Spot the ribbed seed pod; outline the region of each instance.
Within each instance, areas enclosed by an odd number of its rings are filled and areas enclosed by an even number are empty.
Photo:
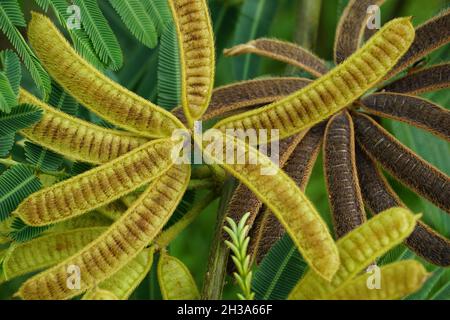
[[[214,37],[207,4],[205,0],[169,0],[177,31],[178,39],[180,50],[180,58],[182,78],[182,104],[189,123],[201,118],[209,104],[214,83],[215,59]]]
[[[282,41],[273,39],[260,38],[260,39],[253,40],[247,43],[238,45],[229,49],[224,50],[224,54],[227,56],[234,56],[252,53],[287,63],[305,70],[314,76],[319,77],[328,71],[328,69],[324,61],[305,49],[292,43]]]
[[[388,300],[399,299],[413,293],[419,289],[425,281],[427,277],[427,271],[418,261],[412,260],[406,260],[387,265],[380,268],[380,280],[381,284],[380,288],[371,288],[367,285],[368,279],[371,275],[370,273],[361,275],[340,288],[333,293],[328,298],[332,300]]]
[[[329,121],[325,132],[324,147],[324,170],[334,228],[336,237],[340,238],[366,221],[363,202],[360,190],[359,182],[356,167],[354,130],[352,119],[347,111],[343,111],[332,117]]]
[[[377,214],[389,208],[397,206],[405,206],[404,205],[378,169],[375,164],[363,150],[357,148],[356,156],[357,160],[358,174],[360,181],[361,190],[365,204],[370,209],[372,213]],[[428,261],[436,265],[446,267],[450,266],[450,241],[436,232],[424,223],[418,220],[416,227],[409,237],[405,240],[405,244],[414,252]]]
[[[207,145],[204,149],[205,154],[223,167],[247,186],[265,204],[272,210],[289,234],[309,265],[324,278],[330,280],[339,266],[339,257],[336,247],[324,221],[304,194],[286,174],[267,157],[238,139],[215,132],[211,134],[214,140],[213,144],[222,142],[218,151],[213,153]],[[228,158],[231,154],[246,158],[232,159]]]
[[[23,201],[13,213],[19,216],[28,224],[35,226],[45,225],[68,219],[103,206],[119,198],[144,185],[160,175],[172,165],[171,153],[174,143],[169,139],[160,139],[148,143],[115,160],[33,194]]]
[[[35,143],[53,151],[75,160],[97,164],[105,163],[114,159],[138,147],[148,141],[148,139],[130,134],[125,132],[103,128],[74,117],[70,116],[47,105],[26,91],[21,88],[19,99],[20,103],[28,103],[39,107],[44,111],[42,119],[37,123],[29,128],[21,130],[21,134]]]
[[[157,180],[151,183],[147,189],[130,209],[103,234],[88,246],[76,254],[48,270],[33,277],[25,282],[19,290],[18,295],[25,299],[67,299],[78,295],[93,287],[111,276],[122,268],[139,254],[153,239],[157,235],[173,213],[181,199],[187,187],[190,175],[190,166],[174,166]],[[67,274],[67,267],[73,265],[80,269],[81,280],[79,289],[70,289],[66,286]]]
[[[299,91],[283,99],[268,106],[226,118],[218,123],[213,127],[223,131],[230,129],[279,129],[279,138],[284,138],[310,127],[349,105],[380,81],[395,64],[410,46],[414,38],[414,29],[408,18],[401,18],[390,21],[360,49],[340,65],[325,75]]]
[[[325,299],[336,290],[347,283],[364,268],[372,262],[377,257],[383,254],[403,241],[414,229],[418,217],[413,215],[410,211],[403,208],[391,208],[379,214],[345,236],[337,241],[341,264],[331,282],[327,282],[314,272],[310,270],[306,274],[299,282],[289,295],[289,299]]]
[[[119,300],[119,298],[112,292],[102,289],[100,289],[96,288],[88,292],[83,296],[82,300]]]
[[[450,141],[450,111],[422,98],[403,94],[393,93],[377,93],[368,96],[361,101],[366,111],[372,114],[397,120],[422,128],[449,141]]]
[[[353,116],[355,127],[356,138],[363,149],[395,177],[412,189],[450,214],[450,184],[449,177],[427,162],[418,156],[397,140],[371,118],[356,112]]]
[[[40,270],[58,263],[74,254],[93,241],[108,229],[105,227],[92,227],[90,228],[84,228],[60,232],[47,235],[37,238],[25,243],[17,244],[8,254],[3,263],[3,271],[7,278],[9,280],[22,275]]]
[[[146,276],[150,269],[153,263],[154,251],[153,247],[150,248],[142,250],[136,257],[109,278],[100,283],[97,288],[90,290],[84,295],[83,299],[92,299],[92,295],[98,290],[104,290],[113,294],[118,300],[127,300],[129,297]]]
[[[65,39],[48,17],[32,12],[32,18],[29,24],[28,37],[40,61],[55,80],[68,92],[81,103],[99,116],[112,123],[137,134],[155,138],[170,136],[173,130],[182,128],[182,124],[172,115],[168,112],[121,86],[104,75],[80,57]]]
[[[193,278],[190,272],[182,262],[176,258],[165,253],[162,253],[159,259],[157,271],[158,276],[158,280],[163,298],[165,300],[196,300],[200,298],[200,294]]]

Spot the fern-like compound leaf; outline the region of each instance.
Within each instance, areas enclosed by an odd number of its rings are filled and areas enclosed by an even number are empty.
[[[36,106],[29,104],[21,104],[13,109],[9,114],[0,111],[0,135],[8,135],[31,126],[40,120],[42,116],[42,111]]]

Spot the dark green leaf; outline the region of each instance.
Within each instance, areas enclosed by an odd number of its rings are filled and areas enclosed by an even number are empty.
[[[25,142],[25,154],[27,161],[34,165],[37,168],[41,170],[50,172],[59,170],[62,165],[64,160],[63,157],[55,153],[40,146],[34,144],[30,142]]]
[[[27,104],[23,104],[16,107],[8,114],[0,111],[0,135],[7,135],[28,127],[32,125],[41,119],[42,115],[42,110],[35,106]]]
[[[9,233],[8,237],[14,241],[21,243],[29,241],[41,235],[44,231],[48,230],[50,226],[45,226],[35,227],[25,224],[20,218],[16,218],[12,221],[11,226],[13,230]]]

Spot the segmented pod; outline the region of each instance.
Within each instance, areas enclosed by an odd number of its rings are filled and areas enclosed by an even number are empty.
[[[160,287],[162,296],[164,300],[198,300],[200,297],[199,291],[191,274],[187,267],[178,259],[165,253],[162,253],[159,259],[157,271],[158,276],[158,280]]]
[[[54,267],[33,277],[25,282],[19,290],[18,295],[25,299],[67,299],[78,295],[93,287],[111,276],[122,268],[139,254],[153,239],[157,235],[173,213],[181,199],[187,187],[190,175],[190,166],[174,166],[152,183],[131,208],[104,233],[88,246]],[[79,266],[81,281],[79,289],[70,289],[66,287],[67,268],[71,265]]]
[[[48,17],[32,12],[32,18],[29,24],[28,37],[40,61],[51,75],[62,87],[81,103],[99,116],[112,123],[137,134],[155,138],[170,136],[173,130],[184,126],[170,113],[119,85],[104,75],[80,57],[65,39]]]
[[[318,78],[328,71],[328,69],[324,61],[305,49],[292,43],[282,41],[274,39],[261,38],[262,39],[253,40],[247,43],[238,45],[229,49],[224,50],[224,54],[227,56],[234,56],[252,53],[287,63],[305,70]]]
[[[77,216],[105,205],[121,197],[146,184],[163,173],[172,165],[171,152],[174,145],[171,139],[160,139],[148,143],[108,163],[33,194],[22,202],[13,214],[20,216],[27,224],[38,226],[53,223]]]
[[[397,140],[372,119],[359,113],[355,113],[353,117],[355,126],[356,138],[365,151],[372,157],[376,159],[379,163],[395,177],[424,197],[438,206],[450,214],[450,184],[449,177],[439,170],[416,155],[409,149]]]
[[[362,195],[366,206],[375,214],[392,207],[399,206],[405,207],[394,191],[381,173],[377,168],[376,165],[363,150],[357,147],[356,157]],[[404,243],[414,252],[428,261],[436,265],[446,267],[450,266],[450,241],[436,232],[424,223],[418,220],[414,230]]]
[[[370,264],[377,257],[383,254],[403,241],[414,229],[418,216],[414,216],[410,211],[403,208],[396,207],[387,210],[372,218],[337,241],[337,246],[341,260],[341,264],[331,282],[327,282],[312,270],[308,271],[304,277],[299,282],[289,295],[288,299],[325,299],[336,290],[347,283],[364,268]]]
[[[354,130],[352,120],[347,110],[337,114],[330,119],[326,127],[324,143],[324,170],[327,188],[329,196],[329,201],[333,219],[333,223],[336,237],[340,238],[366,221],[363,202],[360,190],[359,182],[356,167]]]
[[[59,232],[43,236],[24,243],[17,244],[14,248],[9,251],[3,263],[3,271],[6,276],[6,281],[17,277],[23,275],[40,270],[53,265],[61,261],[74,254],[90,243],[108,229],[105,227],[90,227],[67,231]]]
[[[304,194],[286,174],[267,157],[238,139],[215,132],[210,131],[213,138],[213,144],[220,144],[219,150],[213,153],[207,145],[204,149],[205,154],[219,164],[245,184],[257,197],[273,211],[311,267],[315,270],[324,278],[330,280],[339,266],[339,256],[335,245],[325,223]],[[241,157],[234,160],[234,155]],[[233,154],[233,158],[228,157]]]
[[[213,127],[223,131],[230,129],[279,129],[279,138],[284,138],[303,130],[327,118],[350,104],[379,82],[410,46],[414,38],[414,29],[408,18],[401,18],[390,21],[360,49],[340,65],[325,75],[299,91],[283,99],[268,106],[226,118],[218,123]]]
[[[180,57],[182,80],[182,103],[185,114],[190,124],[201,117],[207,108],[210,100],[214,83],[215,59],[215,53],[213,32],[207,4],[205,0],[169,0],[177,31],[180,53]]]
[[[152,246],[150,249],[144,249],[132,260],[122,268],[107,279],[102,282],[95,288],[85,293],[83,299],[97,300],[92,297],[99,290],[103,290],[112,294],[119,300],[126,300],[133,292],[142,281],[148,273],[153,263],[154,249]]]
[[[412,260],[406,260],[387,265],[380,268],[380,288],[368,287],[369,278],[373,273],[361,275],[340,288],[333,293],[328,298],[332,300],[388,300],[399,299],[415,292],[420,288],[427,278],[428,275],[426,269],[418,261]]]
[[[119,300],[119,298],[113,293],[109,291],[97,288],[88,292],[83,296],[82,300]]]
[[[361,102],[367,112],[380,116],[395,119],[424,129],[449,141],[450,141],[450,111],[422,98],[403,94],[393,93],[376,93],[364,98]]]
[[[34,105],[44,110],[42,119],[31,127],[26,129],[21,130],[21,134],[32,141],[53,151],[75,160],[97,164],[105,163],[114,159],[138,147],[148,141],[148,139],[130,134],[125,132],[103,128],[66,114],[47,105],[26,91],[21,88],[19,99],[20,103],[26,103]]]

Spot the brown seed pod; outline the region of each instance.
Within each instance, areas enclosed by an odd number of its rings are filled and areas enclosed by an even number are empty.
[[[357,147],[356,151],[358,174],[360,181],[361,190],[365,204],[369,208],[372,213],[377,214],[392,207],[406,206],[401,201],[374,163],[364,151]],[[437,233],[422,221],[418,221],[416,227],[409,237],[405,240],[405,244],[415,253],[433,264],[445,267],[450,266],[450,241]]]
[[[37,123],[28,129],[21,130],[21,134],[32,141],[53,151],[75,160],[97,164],[106,163],[138,147],[148,141],[146,138],[137,136],[121,131],[103,128],[74,117],[70,116],[47,105],[26,91],[21,88],[19,98],[20,103],[28,103],[36,106],[44,110],[42,119]]]
[[[324,61],[312,53],[303,48],[292,43],[282,41],[274,39],[261,38],[259,39],[253,40],[247,43],[238,45],[229,49],[224,49],[224,54],[227,56],[234,56],[251,53],[287,63],[305,70],[314,76],[319,77],[326,73],[328,70]]]
[[[365,31],[367,28],[366,26],[368,19],[367,9],[372,5],[381,5],[385,0],[351,0],[346,7],[340,19],[336,33],[334,48],[334,61],[337,63],[341,63],[354,53],[359,47]]]
[[[346,110],[332,117],[329,121],[325,132],[324,147],[324,170],[334,228],[336,237],[340,238],[366,221],[364,206],[362,199],[356,167],[354,131],[352,119]]]
[[[93,287],[98,283],[108,278],[118,271],[133,259],[149,244],[160,231],[175,210],[187,187],[190,175],[190,166],[174,166],[152,183],[134,205],[104,233],[90,244],[76,254],[55,266],[33,277],[25,282],[19,290],[18,295],[25,299],[67,299],[76,296]],[[68,275],[67,270],[68,266],[78,266],[80,273],[80,289],[69,288],[66,283]]]
[[[356,137],[362,148],[373,158],[395,177],[413,190],[438,206],[445,211],[450,212],[450,184],[449,177],[427,162],[418,156],[392,136],[372,119],[360,113],[356,113],[353,115]]]
[[[383,88],[383,90],[393,92],[413,94],[418,94],[437,90],[450,87],[450,63],[443,63],[445,64],[434,65],[430,67],[421,69],[409,74],[406,76],[398,80],[391,83]]]
[[[450,111],[439,106],[425,99],[404,94],[390,93],[376,93],[364,98],[361,102],[367,112],[383,117],[391,118],[427,130],[436,135],[450,141]]]

